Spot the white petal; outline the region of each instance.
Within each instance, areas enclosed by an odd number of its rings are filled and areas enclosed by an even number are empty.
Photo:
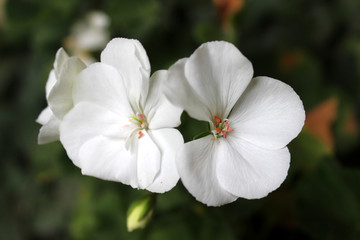
[[[158,173],[160,169],[161,153],[158,147],[154,142],[146,131],[140,131],[142,135],[136,136],[138,135],[132,136],[138,141],[137,158],[137,171],[139,188],[144,189],[153,183],[155,177]]]
[[[185,76],[184,66],[188,59],[184,58],[179,60],[173,65],[169,68],[168,75],[168,79],[164,86],[164,92],[168,100],[175,105],[181,108],[186,110],[190,116],[194,118],[199,120],[203,120],[207,121],[212,118],[211,110],[207,106],[207,104],[202,101],[195,90],[191,86]]]
[[[45,91],[46,89],[46,97],[47,99],[49,95],[51,90],[54,86],[57,80],[55,75],[55,71],[53,70],[51,70],[47,81],[46,84]]]
[[[141,44],[138,40],[119,38],[115,38],[108,43],[106,47],[101,54],[101,62],[111,65],[117,69],[120,74],[124,77],[125,83],[130,101],[133,105],[137,105],[145,102],[148,89],[148,84],[150,73],[150,64],[145,50]]]
[[[38,144],[44,144],[59,140],[59,132],[60,120],[58,119],[53,115],[51,115],[47,122],[41,127],[39,132],[38,139]]]
[[[77,82],[75,81],[73,89],[73,96],[74,104],[84,101],[91,102],[99,105],[110,110],[127,119],[133,112],[131,108],[126,94],[126,90],[124,86],[123,80],[116,70],[113,67],[103,63],[94,63],[81,72],[78,76]]]
[[[290,154],[287,148],[284,148],[276,150],[268,150],[256,146],[239,138],[228,136],[228,139],[220,139],[219,150],[219,155],[217,160],[216,173],[219,181],[222,187],[231,193],[237,196],[249,199],[255,199],[265,197],[266,195],[279,187],[286,177],[288,171],[290,159]]]
[[[253,79],[244,93],[235,106],[229,118],[230,126],[234,129],[233,133],[246,140],[256,145],[270,149],[277,149],[285,147],[292,139],[296,137],[301,130],[304,123],[305,115],[303,104],[299,97],[290,86],[277,80],[266,77],[258,77]]]
[[[203,138],[202,138],[186,143],[177,158],[177,165],[180,176],[183,183],[187,189],[197,200],[206,204],[209,206],[218,206],[235,201],[237,197],[225,190],[218,182],[216,174],[216,167],[219,156],[218,155],[217,147],[218,141],[212,141],[212,136],[208,136]]]
[[[63,48],[61,48],[57,51],[54,63],[54,72],[57,79],[59,78],[61,70],[63,65],[69,58],[68,54],[67,54]]]
[[[150,79],[150,84],[148,96],[145,104],[144,111],[148,121],[150,129],[164,128],[169,127],[176,127],[180,125],[180,118],[182,111],[182,109],[170,103],[166,98],[163,92],[163,87],[167,79],[167,71],[163,70],[154,73]]]
[[[109,138],[126,140],[125,139],[129,131],[125,128],[127,122],[123,122],[123,119],[111,111],[92,103],[83,102],[76,105],[64,118],[60,127],[60,139],[69,157],[74,163],[76,165],[80,167],[79,151],[83,144],[84,144],[91,139],[97,136],[102,135]]]
[[[184,142],[183,138],[181,134],[177,129],[160,129],[151,131],[151,137],[161,150],[161,169],[159,173],[152,184],[148,187],[146,189],[152,192],[163,193],[170,190],[175,186],[179,179],[179,175],[178,173],[175,159],[177,151],[182,148]]]
[[[52,110],[54,114],[57,118],[62,119],[67,112],[73,107],[72,90],[74,82],[78,75],[86,66],[79,58],[75,57],[69,57],[63,64],[60,71],[59,77],[49,93],[48,100],[49,105]]]
[[[53,114],[50,108],[48,107],[46,107],[46,108],[42,110],[42,111],[36,120],[36,122],[42,125],[46,124],[50,119]]]
[[[137,166],[136,159],[129,153],[131,152],[125,150],[124,145],[124,140],[111,138],[99,135],[85,142],[81,147],[79,154],[80,163],[83,174],[96,177],[101,179],[121,182],[121,183],[130,185],[134,188],[138,186],[137,181]]]
[[[249,60],[241,54],[241,52],[231,43],[220,41],[203,44],[193,53],[185,64],[185,75],[190,85],[196,92],[203,103],[210,109],[212,114],[221,118],[226,118],[237,101],[251,80],[253,73],[253,69]],[[192,104],[199,104],[195,102]]]

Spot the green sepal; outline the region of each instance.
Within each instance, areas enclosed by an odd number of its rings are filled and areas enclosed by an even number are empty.
[[[205,132],[201,133],[193,137],[193,141],[194,140],[207,136],[213,134],[210,132]]]

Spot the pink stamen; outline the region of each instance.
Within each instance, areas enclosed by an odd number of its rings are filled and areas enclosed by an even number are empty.
[[[214,138],[212,139],[213,141],[217,139],[217,137],[222,137],[227,138],[227,132],[231,132],[235,131],[231,128],[230,127],[228,120],[226,118],[224,121],[220,118],[216,116],[213,118],[215,119],[213,123],[215,128],[215,130],[213,130]]]
[[[214,116],[215,120],[217,123],[218,124],[222,122],[222,119],[216,116],[215,117]]]

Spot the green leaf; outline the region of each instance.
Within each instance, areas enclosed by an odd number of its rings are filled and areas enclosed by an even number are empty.
[[[314,171],[308,172],[301,180],[296,187],[295,191],[297,211],[299,216],[301,227],[307,231],[315,239],[351,239],[359,233],[359,219],[360,209],[359,200],[352,188],[352,182],[347,179],[341,166],[332,158],[327,158],[326,161],[322,161]],[[357,177],[354,175],[353,181]]]

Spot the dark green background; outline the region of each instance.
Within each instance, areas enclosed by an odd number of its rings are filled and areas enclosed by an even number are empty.
[[[358,120],[360,113],[360,0],[247,0],[241,10],[233,16],[230,25],[232,29],[226,31],[222,28],[212,1],[198,0],[114,0],[92,1],[70,0],[7,0],[5,6],[6,24],[0,26],[0,148],[0,239],[172,239],[287,239],[360,239],[360,167],[358,131],[348,135],[344,130],[347,117],[351,112]],[[239,199],[235,202],[218,208],[209,208],[196,201],[180,183],[168,193],[159,195],[153,219],[145,229],[127,233],[126,228],[126,211],[131,202],[148,193],[117,183],[109,182],[82,175],[67,157],[65,151],[59,142],[37,146],[37,136],[40,126],[34,121],[46,104],[44,87],[57,49],[63,45],[63,39],[69,34],[72,24],[94,9],[103,10],[111,19],[111,36],[139,39],[147,51],[153,71],[167,68],[178,59],[189,55],[202,43],[212,40],[225,40],[233,42],[253,64],[256,76],[263,75],[279,79],[291,85],[301,97],[307,112],[330,97],[338,99],[337,113],[331,127],[335,142],[334,152],[326,151],[324,143],[311,132],[304,130],[289,146],[292,156],[292,160],[288,177],[280,188],[265,198],[258,200]],[[180,128],[187,140],[200,131],[195,129],[198,123],[183,115],[183,124]],[[296,56],[293,64],[283,66],[285,56]]]

